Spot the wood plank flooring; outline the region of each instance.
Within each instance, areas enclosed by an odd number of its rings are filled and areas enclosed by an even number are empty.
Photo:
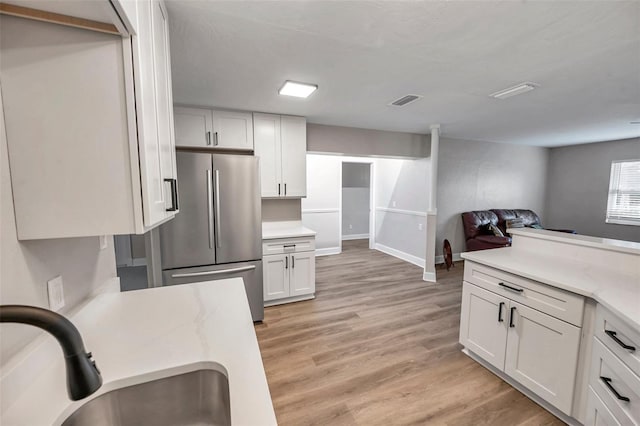
[[[458,336],[463,264],[459,263],[450,271],[438,270],[439,286],[422,282],[422,269],[367,247],[367,241],[344,241],[342,254],[317,258],[316,300],[265,308],[265,322],[255,327],[279,425],[403,425],[407,424],[452,425],[559,425],[563,423],[460,351]]]

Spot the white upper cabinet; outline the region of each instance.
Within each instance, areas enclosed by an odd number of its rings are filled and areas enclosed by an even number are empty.
[[[174,217],[177,205],[170,66],[166,8],[161,1],[136,1],[135,13],[131,14],[136,32],[132,37],[70,27],[65,22],[51,23],[5,16],[0,17],[1,47],[0,79],[18,238],[22,240],[120,234],[142,233]],[[97,6],[104,7],[109,2],[91,2]]]
[[[244,112],[207,109],[203,108],[177,107],[174,110],[176,133],[176,145],[184,147],[205,148],[217,148],[252,151],[254,146],[252,114]]]
[[[255,155],[260,157],[262,198],[300,198],[306,196],[306,119],[301,117],[254,113],[254,125]]]

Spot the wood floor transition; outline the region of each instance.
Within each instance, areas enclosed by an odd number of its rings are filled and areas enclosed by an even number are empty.
[[[458,336],[463,264],[459,263],[449,271],[438,269],[438,285],[430,285],[422,280],[422,269],[367,247],[367,241],[343,241],[343,254],[316,258],[316,300],[265,308],[265,322],[255,327],[279,425],[403,425],[407,424],[452,425],[563,425],[561,421],[462,353]]]

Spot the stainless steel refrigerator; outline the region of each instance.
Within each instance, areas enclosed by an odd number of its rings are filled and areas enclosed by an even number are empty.
[[[180,211],[175,218],[160,227],[160,239],[163,285],[171,285],[214,280],[232,277],[243,277],[253,320],[260,321],[264,318],[261,251],[261,201],[258,158],[251,156],[180,151],[176,153]]]

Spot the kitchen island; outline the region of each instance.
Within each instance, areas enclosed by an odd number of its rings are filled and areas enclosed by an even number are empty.
[[[534,229],[511,230],[513,238],[512,247],[464,253],[465,265],[460,333],[460,339],[466,353],[569,424],[635,424],[640,421],[640,412],[636,409],[640,395],[640,357],[635,349],[640,343],[640,244]]]
[[[87,350],[92,352],[103,378],[103,385],[96,393],[81,401],[73,402],[67,398],[63,357],[57,342],[49,335],[43,336],[7,363],[0,381],[2,396],[0,425],[58,425],[83,404],[96,397],[112,390],[162,378],[204,369],[213,369],[225,374],[229,382],[231,423],[237,425],[277,425],[242,278],[156,288],[122,293],[109,291],[98,295],[68,317],[81,332]]]

